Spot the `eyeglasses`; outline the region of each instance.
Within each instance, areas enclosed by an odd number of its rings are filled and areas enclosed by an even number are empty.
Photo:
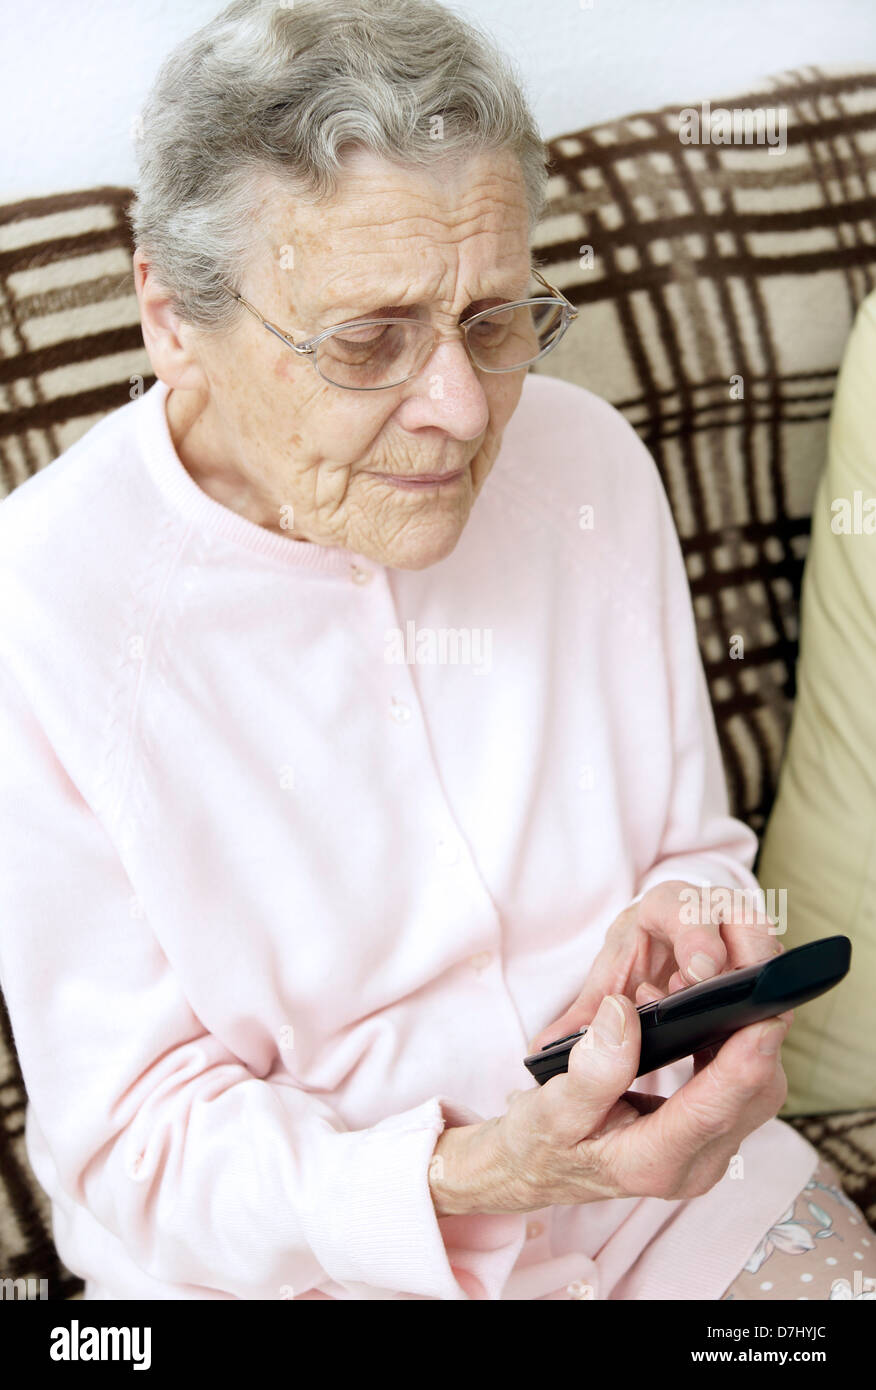
[[[406,383],[422,370],[442,336],[431,324],[411,318],[378,318],[340,323],[298,344],[291,336],[263,317],[244,297],[223,283],[223,288],[298,355],[309,357],[322,379],[345,390],[383,390]],[[478,369],[491,373],[514,372],[530,365],[554,349],[579,311],[534,269],[531,274],[551,294],[507,303],[477,313],[458,325],[471,360]]]

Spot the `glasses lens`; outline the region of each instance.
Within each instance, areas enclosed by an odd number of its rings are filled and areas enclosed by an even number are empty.
[[[498,307],[479,317],[468,327],[467,334],[471,354],[476,364],[488,371],[509,371],[528,364],[544,354],[559,341],[565,326],[565,316],[562,302],[555,300],[540,301],[534,300],[513,308]]]
[[[417,373],[429,354],[435,337],[429,325],[420,321],[400,319],[368,322],[346,326],[325,338],[316,348],[316,365],[321,377],[334,384],[349,389],[378,389],[399,384]]]

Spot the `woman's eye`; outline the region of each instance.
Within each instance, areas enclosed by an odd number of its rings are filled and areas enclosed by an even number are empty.
[[[386,325],[363,325],[361,329],[346,329],[343,335],[335,335],[332,341],[342,348],[354,348],[376,344],[390,331]]]
[[[494,318],[483,320],[472,325],[469,332],[475,335],[476,340],[487,343],[501,340],[507,333],[511,325],[512,316],[508,314]]]

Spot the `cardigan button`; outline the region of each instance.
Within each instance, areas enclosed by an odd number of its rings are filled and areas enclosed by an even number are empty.
[[[593,1287],[589,1284],[580,1281],[576,1281],[567,1287],[566,1291],[571,1299],[584,1300],[593,1298]]]
[[[526,1238],[531,1240],[540,1237],[544,1232],[544,1225],[540,1222],[536,1221],[534,1222],[529,1222],[526,1227]]]
[[[351,568],[351,577],[353,582],[359,585],[365,585],[371,582],[373,575],[373,571],[352,563]]]
[[[405,724],[411,719],[411,711],[408,705],[392,696],[389,714],[391,718],[398,724]]]
[[[470,958],[469,963],[473,969],[480,971],[487,967],[490,963],[492,959],[492,953],[488,951],[484,951],[474,955]]]

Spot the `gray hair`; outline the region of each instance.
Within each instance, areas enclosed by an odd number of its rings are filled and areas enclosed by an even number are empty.
[[[137,122],[138,178],[131,213],[133,233],[181,320],[212,332],[230,327],[242,310],[220,287],[223,280],[236,288],[254,253],[254,237],[266,174],[274,175],[296,195],[315,202],[337,190],[345,155],[355,148],[365,148],[395,163],[422,167],[438,159],[507,149],[517,157],[526,191],[531,231],[542,213],[546,192],[545,149],[515,74],[487,36],[433,0],[237,0],[178,46],[163,63]]]

